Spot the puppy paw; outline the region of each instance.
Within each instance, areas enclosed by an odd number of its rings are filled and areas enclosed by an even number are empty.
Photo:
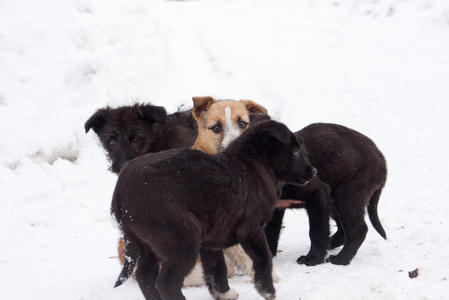
[[[272,271],[272,278],[273,282],[278,283],[279,283],[281,279],[274,269]]]
[[[275,290],[272,284],[265,286],[259,281],[260,282],[256,282],[255,287],[258,292],[264,299],[269,300],[276,300],[276,297]]]
[[[224,293],[220,293],[217,291],[216,290],[211,293],[215,300],[234,300],[238,299],[239,295],[234,289],[229,289],[228,291]]]
[[[336,265],[348,265],[350,263],[351,259],[346,259],[341,257],[337,255],[330,255],[326,260],[326,262],[329,262]]]
[[[315,266],[315,265],[324,263],[324,258],[322,257],[312,256],[308,255],[306,256],[301,256],[297,259],[297,263],[299,264],[303,264],[307,266]]]
[[[269,300],[276,300],[276,294],[272,293],[264,293],[266,294],[261,294],[264,299]]]

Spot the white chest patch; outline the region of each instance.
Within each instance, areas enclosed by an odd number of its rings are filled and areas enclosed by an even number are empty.
[[[228,105],[225,109],[225,116],[226,122],[224,132],[224,137],[222,141],[221,146],[222,148],[226,148],[229,144],[232,141],[239,136],[241,132],[240,131],[236,124],[233,123],[231,109]]]

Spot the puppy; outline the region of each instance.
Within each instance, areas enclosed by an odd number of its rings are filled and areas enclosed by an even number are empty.
[[[86,134],[92,128],[100,140],[111,164],[110,169],[112,172],[118,174],[120,170],[129,160],[142,155],[171,149],[191,147],[195,142],[197,135],[197,124],[192,115],[192,110],[179,110],[178,112],[168,115],[163,107],[146,104],[137,103],[131,106],[122,106],[115,108],[107,107],[99,109],[86,121],[85,126]],[[202,274],[197,272],[187,279],[186,285],[192,285],[201,284],[202,280]],[[124,240],[120,238],[118,246],[118,252],[120,261],[123,266],[125,255],[125,245]]]
[[[111,171],[117,174],[126,162],[136,157],[144,154],[158,152],[170,149],[191,147],[195,141],[197,136],[197,126],[192,114],[192,110],[181,111],[168,115],[163,107],[146,104],[136,104],[132,106],[123,106],[116,108],[107,107],[99,109],[89,118],[85,124],[85,129],[86,133],[92,128],[99,138],[104,148],[111,163]]]
[[[329,262],[339,265],[347,265],[356,254],[364,240],[368,229],[364,219],[366,207],[371,222],[378,233],[386,240],[386,234],[379,220],[377,209],[379,198],[386,181],[387,171],[385,158],[372,140],[357,131],[335,124],[318,123],[310,125],[295,133],[296,138],[303,140],[304,152],[310,163],[316,167],[319,175],[307,185],[302,187],[288,185],[283,188],[282,199],[303,199],[309,218],[311,248],[307,255],[298,257],[297,262],[309,266],[324,263],[328,248],[332,249],[344,245],[340,252],[327,258]],[[267,225],[265,229],[271,252],[275,255],[277,250],[279,235],[285,210],[275,210],[272,221]],[[338,227],[337,232],[329,239],[329,216],[334,219]]]
[[[219,149],[225,148],[230,141],[234,139],[249,126],[250,118],[250,114],[266,114],[267,110],[262,106],[250,100],[239,100],[241,101],[225,100],[217,101],[208,95],[204,97],[193,97],[193,116],[198,124],[198,136],[193,148],[209,154],[213,154],[217,153]],[[254,278],[253,274],[252,263],[250,259],[238,245],[225,250],[225,257],[229,278],[234,277],[234,267],[235,267],[251,277]],[[202,285],[206,284],[203,278],[203,269],[200,259],[190,274],[184,279],[184,286]],[[278,275],[273,274],[275,282],[279,281]]]
[[[209,155],[194,149],[173,150],[138,157],[125,165],[120,173],[112,199],[111,212],[115,217],[125,237],[127,259],[115,286],[121,285],[129,278],[135,266],[137,281],[146,299],[184,299],[181,289],[184,278],[194,266],[199,254],[203,263],[206,283],[212,296],[216,299],[237,299],[238,294],[229,288],[222,249],[240,243],[254,263],[256,289],[266,299],[275,299],[275,291],[271,277],[272,257],[261,225],[270,220],[277,201],[278,185],[285,183],[296,184],[305,184],[315,176],[316,171],[301,154],[299,141],[285,125],[270,120],[259,123],[243,133],[221,152],[215,155]]]
[[[194,97],[193,115],[198,124],[198,137],[194,144],[193,148],[210,154],[214,154],[227,147],[229,143],[240,135],[248,126],[251,119],[255,119],[254,115],[263,116],[267,115],[267,110],[262,106],[250,100],[230,101],[216,101],[211,97]],[[240,245],[237,245],[224,250],[225,258],[229,259],[228,263],[250,277],[254,279],[254,271],[252,262],[250,258],[244,251]],[[273,269],[273,280],[279,283],[279,278]]]

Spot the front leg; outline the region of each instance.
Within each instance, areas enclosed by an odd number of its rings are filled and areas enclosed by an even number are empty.
[[[280,209],[276,208],[273,212],[273,216],[271,220],[267,224],[264,229],[265,230],[265,234],[268,242],[269,248],[273,256],[276,256],[277,252],[280,235],[285,209]]]
[[[244,250],[252,260],[253,262],[255,286],[261,296],[268,300],[275,300],[276,298],[272,275],[272,255],[269,249],[267,241],[262,227],[258,224],[249,224],[247,223],[236,230],[236,234],[239,242]]]
[[[227,269],[224,257],[222,250],[218,250],[200,249],[200,255],[204,272],[204,279],[211,295],[218,300],[234,300],[238,298],[238,293],[234,290],[229,288],[227,277]]]
[[[328,186],[321,182],[315,181],[314,190],[308,195],[308,199],[306,201],[306,208],[309,218],[309,235],[311,242],[311,247],[308,254],[305,256],[301,256],[296,260],[300,264],[304,264],[308,266],[312,266],[324,263],[328,247],[329,249],[329,210],[330,194]],[[309,188],[305,185],[304,189]]]

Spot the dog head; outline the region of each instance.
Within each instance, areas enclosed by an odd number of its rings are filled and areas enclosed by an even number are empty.
[[[148,153],[161,151],[159,144],[162,138],[163,132],[162,126],[166,123],[167,115],[164,108],[147,104],[136,104],[132,106],[124,106],[116,108],[107,107],[98,110],[89,118],[85,124],[85,129],[86,133],[92,128],[99,138],[104,148],[111,163],[111,171],[118,174],[122,166],[128,161],[138,156]]]
[[[286,184],[305,185],[317,175],[317,171],[310,163],[306,157],[305,153],[305,149],[302,144],[302,140],[298,140],[294,134],[284,124],[274,121],[265,119],[254,123],[247,131],[245,135],[249,136],[252,153],[258,153],[252,156],[274,169],[277,178],[281,184]]]
[[[216,101],[211,97],[193,97],[194,104],[193,115],[198,124],[198,137],[193,148],[211,154],[217,153],[219,149],[224,148],[233,140],[241,134],[247,127],[250,122],[250,113],[259,114],[266,114],[267,110],[262,106],[250,100],[230,101],[232,100]]]

